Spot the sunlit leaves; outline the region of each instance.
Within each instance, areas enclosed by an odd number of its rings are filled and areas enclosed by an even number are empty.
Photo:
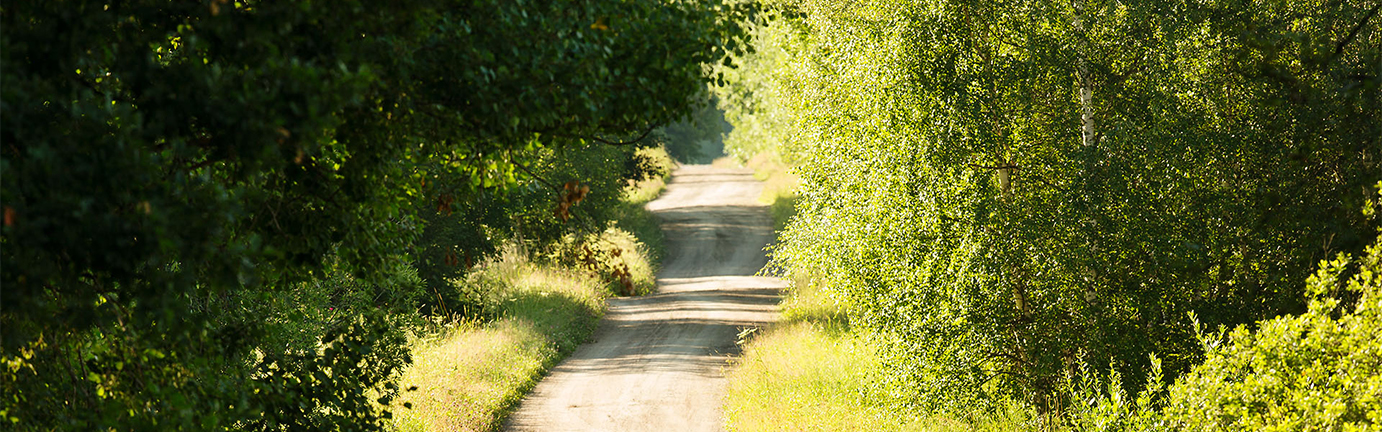
[[[1192,309],[1211,324],[1238,324],[1303,310],[1298,277],[1319,258],[1338,251],[1360,251],[1378,224],[1359,213],[1382,169],[1382,125],[1377,88],[1380,33],[1367,23],[1369,6],[1203,1],[1113,2],[956,2],[879,0],[859,2],[792,1],[754,29],[756,53],[733,58],[720,93],[735,128],[726,145],[743,156],[772,145],[798,162],[803,182],[801,209],[774,255],[778,263],[810,272],[849,302],[853,320],[887,343],[891,386],[937,408],[967,410],[995,397],[1017,397],[1050,412],[1064,404],[1057,384],[1080,364],[1121,368],[1126,386],[1139,386],[1151,352],[1162,356],[1172,377],[1201,358],[1183,313]],[[1319,61],[1328,46],[1343,47],[1329,63]],[[1361,29],[1353,42],[1342,43],[1353,28]]]

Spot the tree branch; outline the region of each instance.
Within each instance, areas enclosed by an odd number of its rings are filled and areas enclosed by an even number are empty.
[[[1361,30],[1382,7],[1382,3],[1377,3],[1367,14],[1350,32],[1347,37],[1338,43],[1334,52],[1325,64],[1331,63],[1341,55],[1345,47],[1354,40]]]
[[[522,171],[539,182],[556,191],[562,190],[562,188],[555,185],[540,176],[537,175],[524,165],[516,162],[512,155],[512,151],[506,151],[506,155],[508,156],[509,162],[517,167]]]

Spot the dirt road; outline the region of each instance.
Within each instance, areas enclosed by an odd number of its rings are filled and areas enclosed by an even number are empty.
[[[747,169],[725,169],[706,166],[685,166],[677,170],[664,195],[647,206],[661,218],[667,241],[667,253],[658,279],[659,291],[646,297],[611,299],[610,309],[591,343],[582,346],[540,383],[507,422],[508,431],[716,431],[722,429],[721,405],[725,387],[724,371],[737,351],[736,338],[741,329],[763,325],[774,319],[781,280],[753,275],[767,263],[763,249],[772,237],[771,223],[765,207],[756,202],[762,188]]]

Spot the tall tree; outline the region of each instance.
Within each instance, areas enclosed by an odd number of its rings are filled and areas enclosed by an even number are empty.
[[[275,321],[251,312],[269,297],[339,270],[387,292],[422,228],[416,209],[451,200],[466,200],[523,177],[520,166],[540,161],[554,150],[596,143],[620,145],[685,114],[706,79],[702,66],[734,46],[739,7],[715,1],[586,1],[411,0],[387,2],[227,1],[174,2],[143,0],[118,2],[10,1],[0,11],[0,203],[3,207],[0,348],[5,361],[3,419],[25,429],[370,429],[388,416],[374,404],[388,401],[395,372],[408,359],[389,317],[410,312],[411,303],[370,295],[379,305],[317,337],[323,349],[288,350],[265,344]]]
[[[724,101],[746,100],[751,113],[730,115],[736,134],[765,130],[802,164],[803,201],[774,258],[779,264],[811,271],[847,300],[852,320],[882,341],[891,370],[889,390],[913,396],[918,404],[963,411],[1003,398],[1023,399],[1046,413],[1060,413],[1067,402],[1059,387],[1082,366],[1122,369],[1127,388],[1139,388],[1151,353],[1163,358],[1172,377],[1196,363],[1201,355],[1186,313],[1194,310],[1209,325],[1246,323],[1303,310],[1300,277],[1318,261],[1339,252],[1360,253],[1378,226],[1359,212],[1382,171],[1382,114],[1378,90],[1382,64],[1375,2],[1270,3],[1227,1],[1074,2],[880,0],[845,3],[817,1],[779,2],[779,18],[755,30],[757,53],[733,59],[740,69],[722,89]]]

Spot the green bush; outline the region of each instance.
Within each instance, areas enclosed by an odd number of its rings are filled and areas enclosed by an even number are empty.
[[[1211,431],[1234,430],[1275,431],[1331,431],[1366,430],[1382,422],[1382,333],[1382,237],[1357,260],[1343,253],[1333,260],[1321,262],[1319,270],[1305,283],[1309,308],[1303,314],[1283,316],[1208,333],[1191,314],[1206,359],[1167,387],[1163,388],[1160,361],[1153,357],[1149,384],[1133,399],[1124,391],[1117,371],[1105,375],[1083,368],[1080,377],[1068,381],[1065,389],[1071,397],[1067,420],[1071,429],[1081,431]]]
[[[603,232],[596,234],[570,235],[550,249],[547,260],[568,268],[576,268],[591,272],[608,285],[611,292],[621,296],[640,295],[650,293],[656,288],[655,273],[656,264],[649,247],[629,232],[616,228],[611,228]]]
[[[467,194],[445,192],[434,200],[424,200],[418,209],[424,229],[414,245],[414,259],[427,292],[419,301],[423,314],[480,318],[490,314],[481,300],[485,295],[456,282],[475,266],[494,257],[503,243],[516,243],[527,250],[542,252],[559,246],[569,237],[583,238],[601,233],[624,217],[636,214],[625,201],[628,184],[665,176],[671,162],[660,158],[651,143],[627,146],[587,145],[530,151],[515,175],[516,184],[479,189]],[[586,188],[575,201],[566,186]],[[437,187],[439,191],[456,190],[452,187]]]
[[[1300,315],[1279,317],[1257,323],[1255,330],[1242,325],[1227,333],[1201,336],[1207,359],[1172,385],[1161,417],[1165,428],[1192,431],[1244,430],[1271,431],[1329,431],[1364,430],[1382,425],[1382,241],[1371,246],[1356,263],[1345,254],[1322,265],[1307,283],[1310,298],[1308,311]],[[1356,264],[1356,272],[1351,278],[1342,276]]]
[[[1203,358],[1185,313],[1195,311],[1208,326],[1246,324],[1307,310],[1299,278],[1323,258],[1362,251],[1375,237],[1379,221],[1359,215],[1358,206],[1374,197],[1382,160],[1382,95],[1378,70],[1382,44],[1374,6],[1323,2],[1165,1],[1047,1],[807,0],[775,2],[771,18],[754,26],[755,52],[726,59],[727,84],[717,88],[734,128],[725,144],[734,155],[773,145],[796,164],[802,185],[796,213],[772,254],[776,264],[822,276],[822,283],[848,303],[851,324],[882,342],[886,390],[910,394],[912,403],[937,410],[980,411],[1012,398],[1029,404],[1043,415],[1058,414],[1075,401],[1061,389],[1082,363],[1095,370],[1119,369],[1123,388],[1139,393],[1154,353],[1171,379],[1187,371]]]

